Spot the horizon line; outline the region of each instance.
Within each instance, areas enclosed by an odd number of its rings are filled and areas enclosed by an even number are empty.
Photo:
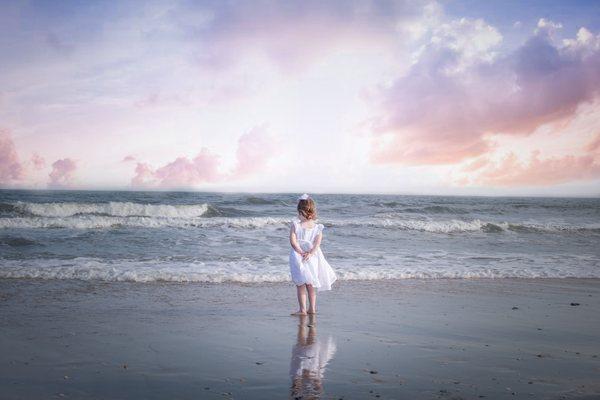
[[[161,193],[195,193],[218,194],[284,194],[295,195],[301,192],[283,191],[257,191],[235,190],[208,190],[184,188],[176,189],[163,189],[103,188],[46,188],[42,189],[38,188],[10,188],[0,187],[0,191],[43,192],[118,192]],[[600,198],[600,193],[594,194],[572,194],[568,195],[554,194],[462,194],[453,193],[443,194],[404,192],[349,192],[308,191],[314,194],[323,195],[354,195],[377,196],[412,196],[417,197],[421,196],[432,197],[483,197],[506,198],[584,198],[592,199],[595,198]]]

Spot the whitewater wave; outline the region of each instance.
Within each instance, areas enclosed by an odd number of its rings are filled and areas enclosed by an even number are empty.
[[[160,210],[160,217],[136,215],[143,209],[129,208],[136,211],[129,212],[122,208],[117,209],[126,216],[83,214],[55,217],[8,217],[0,218],[0,229],[29,229],[56,228],[79,229],[100,229],[130,227],[151,228],[171,227],[176,228],[226,228],[257,229],[267,227],[278,229],[287,227],[292,219],[280,217],[219,217],[205,218],[201,212],[203,207],[189,205],[193,209]],[[511,232],[520,233],[600,233],[600,224],[572,225],[556,223],[520,223],[483,221],[478,219],[468,220],[431,220],[388,218],[364,218],[360,219],[341,219],[324,221],[325,227],[351,227],[360,228],[364,227],[451,234],[476,232],[489,233]],[[146,213],[156,213],[159,209],[149,208]],[[168,207],[189,207],[187,206],[164,206]],[[166,217],[168,212],[175,216]],[[43,211],[49,213],[48,208]],[[66,212],[62,208],[59,212]]]
[[[159,282],[212,282],[216,283],[229,282],[251,283],[282,282],[287,280],[289,273],[285,272],[283,268],[278,271],[267,271],[248,261],[214,263],[210,265],[200,262],[134,261],[107,262],[99,259],[87,258],[76,258],[69,260],[48,259],[44,260],[4,260],[0,269],[0,278],[57,279],[73,279],[89,281],[98,280],[102,281]]]
[[[77,258],[69,260],[43,259],[35,260],[3,260],[0,270],[0,278],[37,279],[57,280],[72,279],[88,281],[133,282],[162,282],[259,283],[290,282],[287,266],[283,260],[275,265],[271,262],[252,262],[248,261],[204,263],[199,262],[147,261],[123,261],[109,262],[91,258]],[[530,267],[520,264],[513,267],[500,269],[491,267],[475,266],[448,267],[431,265],[418,267],[365,266],[356,271],[337,267],[336,272],[340,281],[355,280],[437,279],[489,279],[512,278],[600,278],[600,270],[569,267]]]
[[[82,215],[91,215],[125,217],[133,217],[184,218],[191,218],[204,216],[209,210],[209,205],[205,203],[201,204],[185,205],[145,204],[129,202],[85,203],[66,202],[46,203],[17,202],[12,204],[4,204],[4,209],[10,209],[22,214],[42,217],[61,218]]]
[[[290,219],[283,218],[261,217],[230,218],[226,217],[203,218],[201,217],[179,218],[125,217],[82,215],[64,218],[47,218],[43,217],[21,218],[0,218],[0,228],[14,228],[18,229],[35,228],[57,228],[80,229],[98,229],[132,227],[155,228],[171,227],[176,228],[208,228],[221,227],[253,229],[269,226],[283,227],[290,223]]]
[[[497,233],[508,231],[526,233],[526,232],[539,233],[546,233],[593,232],[600,233],[600,224],[596,223],[584,225],[574,225],[555,223],[539,223],[531,222],[525,223],[497,222],[483,221],[479,219],[467,220],[429,220],[407,219],[389,219],[385,218],[367,222],[368,225],[375,227],[380,226],[384,227],[428,232],[435,233],[450,233],[473,232]]]

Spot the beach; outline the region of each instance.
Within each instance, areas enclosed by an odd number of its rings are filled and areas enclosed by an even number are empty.
[[[314,319],[289,316],[296,306],[293,286],[289,283],[148,283],[69,280],[1,279],[0,284],[0,386],[3,399],[93,398],[130,399],[195,398],[218,399],[309,398],[346,399],[379,398],[383,399],[412,398],[465,399],[481,398],[590,399],[600,397],[600,343],[599,338],[600,281],[596,279],[417,279],[374,281],[339,281],[332,291],[319,294],[319,313]]]
[[[471,0],[199,1],[140,0],[104,1],[0,0],[0,369],[0,400],[95,399],[99,400],[310,399],[478,400],[485,399],[600,400],[600,0],[475,1]]]
[[[164,399],[377,398],[442,399],[572,399],[599,398],[600,346],[600,251],[599,198],[537,198],[324,194],[317,196],[318,222],[324,224],[322,251],[338,276],[332,291],[320,292],[317,318],[291,317],[298,305],[288,263],[290,222],[295,215],[297,195],[195,192],[45,191],[1,190],[0,213],[0,399]]]

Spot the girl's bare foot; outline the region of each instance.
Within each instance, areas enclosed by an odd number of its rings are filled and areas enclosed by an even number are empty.
[[[306,313],[311,314],[317,314],[316,310],[310,310]]]
[[[292,313],[289,315],[296,316],[306,316],[307,314],[306,312],[302,311],[299,311]]]

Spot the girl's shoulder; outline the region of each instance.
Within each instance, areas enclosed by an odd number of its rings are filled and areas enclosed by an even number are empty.
[[[313,220],[313,222],[312,227],[306,229],[309,229],[314,230],[318,233],[316,234],[321,233],[324,228],[324,225],[318,222],[318,220]]]
[[[297,228],[302,228],[302,221],[298,218],[294,218],[290,220],[290,226]],[[324,229],[324,225],[320,223],[316,220],[313,221],[313,226],[307,229],[311,229],[316,228],[320,230]]]
[[[323,230],[325,226],[321,223],[316,222],[315,227],[320,234]]]

